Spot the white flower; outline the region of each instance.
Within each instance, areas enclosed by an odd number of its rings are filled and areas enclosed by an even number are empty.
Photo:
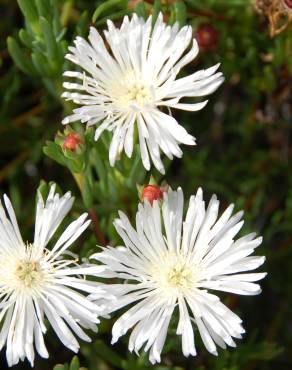
[[[46,331],[45,319],[47,319],[63,344],[74,352],[78,351],[79,345],[73,333],[85,341],[91,341],[81,327],[96,330],[97,315],[101,309],[80,292],[98,293],[99,287],[97,283],[84,280],[84,276],[89,275],[95,276],[100,271],[100,267],[89,265],[82,266],[78,265],[76,259],[68,258],[68,248],[88,226],[90,222],[86,220],[87,214],[82,215],[68,226],[52,249],[46,248],[49,241],[72,206],[73,200],[69,192],[60,198],[55,192],[55,186],[52,186],[45,204],[40,194],[37,203],[34,239],[32,243],[24,243],[20,234],[14,211],[8,198],[4,196],[5,211],[0,202],[0,258],[1,262],[0,271],[0,349],[6,344],[7,348],[6,355],[9,366],[15,365],[26,357],[33,367],[34,359],[34,345],[39,355],[45,358],[49,356],[45,345],[43,336]]]
[[[131,225],[127,217],[121,211],[115,223],[117,231],[125,243],[125,247],[107,247],[92,257],[106,265],[102,277],[126,279],[124,284],[108,284],[105,289],[108,293],[115,295],[116,299],[107,309],[111,312],[128,305],[133,304],[115,323],[112,330],[114,343],[132,327],[128,349],[137,353],[145,344],[144,351],[150,350],[149,358],[152,363],[159,362],[162,349],[165,342],[169,324],[174,311],[178,308],[179,319],[176,333],[182,337],[182,351],[185,356],[196,355],[193,326],[197,326],[203,342],[209,352],[217,355],[216,344],[223,348],[236,345],[231,337],[240,338],[244,330],[241,325],[242,320],[224,305],[217,296],[208,292],[209,289],[245,295],[255,295],[261,292],[260,286],[252,282],[263,279],[266,273],[244,273],[259,267],[264,261],[265,257],[249,256],[262,241],[261,237],[256,238],[254,233],[241,237],[235,241],[234,238],[243,225],[242,216],[244,212],[239,212],[232,216],[233,204],[218,218],[219,201],[213,196],[206,210],[201,188],[190,200],[185,220],[183,222],[183,193],[180,188],[176,191],[170,190],[165,194],[161,210],[157,200],[152,206],[147,202],[140,204],[136,217],[136,231]]]
[[[114,132],[109,152],[109,159],[112,167],[124,149],[128,157],[132,156],[135,127],[137,124],[137,134],[139,138],[142,161],[146,169],[150,170],[150,161],[149,154],[155,166],[160,172],[164,173],[164,167],[160,157],[160,149],[170,158],[183,156],[179,144],[195,145],[195,139],[170,115],[170,108],[192,111],[201,110],[208,102],[180,103],[180,99],[206,96],[214,92],[223,81],[222,72],[215,73],[218,68],[219,64],[208,69],[199,71],[187,76],[177,79],[177,76],[183,67],[195,59],[198,53],[198,46],[196,40],[192,38],[192,26],[186,26],[180,29],[178,25],[169,26],[163,22],[162,14],[160,14],[153,28],[151,15],[146,21],[134,14],[131,20],[126,16],[120,28],[116,28],[112,22],[108,20],[108,31],[104,31],[106,44],[95,28],[91,27],[89,35],[89,43],[81,37],[76,38],[74,47],[69,47],[70,53],[65,57],[82,68],[85,72],[68,71],[63,74],[67,77],[76,78],[78,83],[65,82],[64,87],[70,91],[63,92],[63,97],[82,106],[74,110],[74,114],[65,118],[61,123],[66,124],[75,121],[87,122],[87,126],[96,125],[95,139],[97,140],[105,129]],[[169,114],[164,113],[161,108],[167,108]],[[191,43],[190,50],[186,52]]]

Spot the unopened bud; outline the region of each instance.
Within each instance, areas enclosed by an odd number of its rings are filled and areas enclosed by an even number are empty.
[[[80,143],[81,143],[81,140],[78,134],[74,133],[69,133],[71,134],[66,135],[63,142],[63,148],[68,150],[75,151]]]
[[[196,39],[197,41],[199,46],[203,49],[209,49],[217,47],[218,41],[218,32],[209,24],[202,24],[197,28]]]
[[[283,0],[284,5],[287,9],[288,7],[288,10],[292,10],[292,0]]]
[[[142,196],[141,197],[143,201],[146,200],[148,200],[152,205],[154,200],[158,200],[163,198],[163,192],[159,186],[155,185],[146,185],[143,190],[142,192]]]

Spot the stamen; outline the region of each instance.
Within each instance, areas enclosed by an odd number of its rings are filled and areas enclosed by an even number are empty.
[[[125,77],[122,81],[119,81],[112,86],[113,90],[111,95],[114,97],[113,101],[115,105],[121,109],[130,109],[136,107],[142,108],[152,100],[152,95],[150,89],[137,77],[131,74]]]
[[[174,287],[181,288],[186,288],[192,280],[192,275],[188,268],[184,266],[178,266],[180,267],[175,267],[169,271],[168,278],[169,285]]]
[[[16,275],[19,280],[27,287],[32,287],[33,284],[41,278],[42,272],[41,274],[39,263],[34,261],[24,261],[17,266],[16,271]]]
[[[198,270],[197,266],[187,260],[187,257],[179,253],[170,253],[163,257],[163,266],[159,265],[151,268],[150,273],[158,288],[162,290],[164,294],[177,294],[178,290],[184,293],[193,287],[197,280],[197,276]]]

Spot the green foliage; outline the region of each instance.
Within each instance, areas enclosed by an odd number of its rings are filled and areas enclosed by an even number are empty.
[[[84,367],[80,367],[80,363],[78,357],[76,356],[74,356],[71,361],[70,364],[66,363],[64,365],[62,364],[58,364],[55,366],[54,366],[53,370],[88,370]]]
[[[65,52],[68,46],[64,38],[66,29],[61,26],[61,22],[58,4],[56,0],[17,0],[25,21],[25,28],[21,28],[18,33],[19,39],[23,45],[22,48],[14,37],[8,37],[8,50],[15,63],[23,72],[32,76],[41,77],[50,93],[59,99],[61,85],[60,81],[63,70]]]
[[[263,363],[270,361],[281,354],[283,350],[276,345],[276,343],[263,341],[263,342],[256,343],[255,336],[248,341],[248,342],[243,344],[241,348],[240,352],[234,351],[232,353],[228,351],[224,351],[221,356],[217,359],[213,359],[210,361],[214,370],[229,369],[239,370],[248,367],[250,364]]]
[[[124,11],[126,15],[126,13],[128,2],[127,0],[108,0],[99,5],[95,11],[92,17],[92,22],[95,23],[98,18],[99,18],[101,14],[106,15],[106,19],[111,19],[115,18],[115,14],[118,14],[121,17]],[[116,13],[117,8],[119,10],[118,13]],[[122,12],[122,13],[119,12],[123,11]]]

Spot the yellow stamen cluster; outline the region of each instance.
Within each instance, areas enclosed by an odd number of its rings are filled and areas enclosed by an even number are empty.
[[[155,265],[151,267],[149,273],[153,280],[156,284],[157,288],[161,289],[163,293],[168,294],[177,294],[179,291],[183,294],[193,287],[197,280],[197,267],[192,263],[187,260],[187,257],[179,253],[169,253],[162,258],[163,262],[161,265]]]
[[[20,262],[16,269],[15,274],[19,281],[23,283],[25,287],[31,288],[40,278],[42,274],[40,270],[40,267],[38,262],[32,261],[23,261],[21,262]]]

